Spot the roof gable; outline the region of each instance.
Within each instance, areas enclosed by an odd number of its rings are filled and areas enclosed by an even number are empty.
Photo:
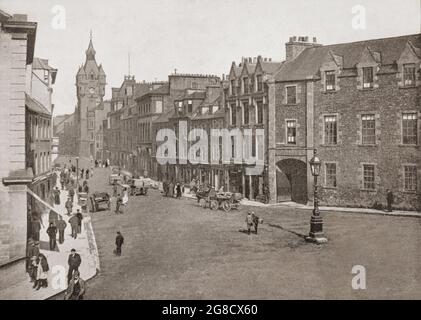
[[[372,52],[369,47],[365,47],[361,54],[359,62],[358,61],[357,66],[360,65],[374,64],[373,65],[380,63],[380,54],[378,53]]]
[[[399,63],[403,63],[419,61],[421,58],[421,51],[420,49],[415,47],[409,39],[398,60],[396,61]]]

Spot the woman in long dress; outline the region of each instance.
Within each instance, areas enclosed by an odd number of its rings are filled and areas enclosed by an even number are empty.
[[[36,286],[35,289],[38,290],[42,287],[46,288],[48,285],[47,279],[48,277],[49,266],[46,258],[44,254],[39,254],[39,255],[36,262],[37,264]]]

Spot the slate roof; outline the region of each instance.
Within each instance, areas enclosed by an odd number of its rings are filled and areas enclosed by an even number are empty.
[[[39,102],[25,93],[25,104],[27,108],[31,111],[36,112],[34,113],[50,116],[51,114],[47,108],[46,108]]]
[[[174,110],[170,110],[160,115],[154,122],[155,123],[163,123],[168,122],[171,117],[175,114],[175,112]]]
[[[415,34],[413,35],[401,36],[397,37],[376,39],[354,42],[314,47],[305,49],[295,60],[288,62],[284,62],[281,68],[277,73],[275,77],[276,81],[285,81],[304,80],[307,76],[317,74],[329,51],[343,58],[343,68],[346,69],[354,68],[359,61],[363,52],[367,47],[373,52],[380,52],[381,60],[382,65],[387,65],[394,64],[399,58],[409,40],[416,48],[421,48],[421,34]]]
[[[268,74],[273,74],[277,71],[278,71],[281,66],[282,66],[283,62],[265,61],[261,61],[261,66],[263,71]]]

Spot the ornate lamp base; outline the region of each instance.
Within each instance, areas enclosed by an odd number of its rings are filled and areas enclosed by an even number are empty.
[[[306,241],[315,243],[320,244],[325,243],[328,241],[326,237],[324,237],[323,228],[323,221],[321,217],[319,216],[312,215],[310,223],[310,231],[309,236],[305,238]]]

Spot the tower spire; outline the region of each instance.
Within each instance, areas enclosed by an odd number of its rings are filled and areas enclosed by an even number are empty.
[[[90,30],[90,39],[88,49],[86,51],[86,59],[89,60],[95,60],[95,55],[96,53],[93,47],[92,36],[92,30]]]

